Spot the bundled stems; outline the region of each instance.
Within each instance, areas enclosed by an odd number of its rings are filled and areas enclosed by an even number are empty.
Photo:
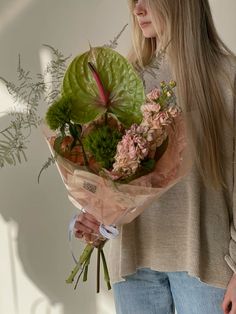
[[[85,262],[89,259],[94,249],[94,246],[90,244],[87,244],[81,256],[80,257],[78,262],[72,271],[70,275],[66,281],[68,283],[73,283],[75,277],[79,271],[83,266]]]
[[[73,283],[74,279],[78,273],[78,276],[75,284],[74,289],[76,289],[80,278],[83,273],[83,281],[87,281],[88,272],[88,268],[89,266],[92,253],[95,247],[91,244],[87,244],[81,256],[80,257],[78,262],[72,271],[70,275],[66,281],[68,283]],[[108,270],[108,269],[103,248],[105,244],[106,240],[101,242],[97,248],[97,285],[96,289],[98,294],[100,291],[100,272],[101,258],[102,260],[103,267],[104,273],[104,279],[107,285],[108,290],[112,289],[111,288],[109,275]]]

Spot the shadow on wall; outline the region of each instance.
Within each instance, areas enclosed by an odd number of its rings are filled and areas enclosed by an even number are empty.
[[[47,160],[49,153],[46,145],[39,130],[34,130],[31,135],[28,152],[29,161],[13,168],[8,167],[1,169],[0,184],[0,197],[1,201],[0,214],[7,226],[13,222],[17,227],[16,245],[17,257],[11,249],[11,242],[4,244],[11,264],[12,273],[6,274],[5,278],[12,281],[12,300],[0,300],[0,308],[1,314],[51,314],[47,307],[44,312],[38,311],[43,299],[34,298],[30,295],[25,296],[29,305],[29,309],[20,312],[17,307],[24,293],[24,288],[19,281],[19,274],[14,267],[14,262],[18,259],[27,277],[48,299],[51,304],[62,304],[63,314],[110,314],[114,312],[112,305],[112,294],[103,291],[97,298],[95,292],[95,262],[91,266],[88,283],[84,284],[77,291],[73,291],[73,287],[65,285],[65,280],[73,265],[68,246],[67,233],[67,227],[74,210],[67,199],[67,195],[58,173],[53,166],[44,172],[39,186],[36,179],[43,163]],[[40,73],[39,56],[39,49],[45,42],[64,52],[65,56],[87,50],[89,41],[94,46],[106,43],[116,35],[128,21],[127,0],[97,0],[85,1],[71,0],[67,1],[61,0],[0,0],[0,37],[1,41],[0,62],[0,75],[10,80],[14,80],[16,72],[17,54],[21,53],[24,64],[35,73]],[[224,13],[223,20],[228,13],[234,13],[235,0],[230,0],[228,5],[222,11],[222,0],[214,1],[217,17]],[[125,33],[119,41],[119,52],[127,52],[128,33]],[[3,303],[6,307],[15,301],[15,308],[12,312],[6,311],[1,311]],[[6,263],[5,257],[1,255],[0,268],[0,273]],[[8,121],[8,117],[4,116],[0,120],[1,128]],[[5,290],[6,282],[0,281],[0,293]],[[230,36],[232,27],[224,27],[224,32]],[[99,312],[99,302],[103,302],[104,307]],[[82,251],[83,245],[78,244],[78,251]],[[224,22],[217,25],[225,25]],[[0,113],[2,108],[0,103]]]
[[[15,303],[15,308],[22,302],[20,297],[24,294],[22,284],[19,279],[21,275],[15,264],[19,260],[25,274],[44,295],[46,295],[52,305],[58,303],[62,304],[64,310],[63,314],[86,313],[96,313],[96,305],[95,284],[94,280],[90,280],[74,291],[72,285],[65,284],[65,279],[69,274],[73,264],[69,249],[67,235],[67,226],[73,214],[73,207],[67,199],[67,194],[55,167],[53,166],[43,173],[39,185],[37,182],[37,176],[41,166],[47,157],[47,148],[38,129],[31,136],[31,142],[28,152],[29,162],[25,163],[13,168],[6,167],[1,170],[1,184],[0,195],[1,203],[0,214],[7,223],[11,222],[8,227],[12,226],[12,222],[15,222],[18,231],[15,241],[12,232],[9,233],[8,244],[4,242],[4,246],[8,246],[10,257],[2,256],[0,263],[4,263],[4,259],[8,258],[11,265],[11,271],[8,278],[12,280],[13,300],[8,300]],[[29,314],[40,313],[35,310],[40,304],[40,300],[28,299],[27,303],[31,304],[32,312],[27,313],[19,312],[19,314]],[[73,245],[78,246],[78,251],[82,249],[84,245],[78,242]],[[14,241],[16,244],[17,255],[13,252]],[[0,118],[2,126],[6,117]],[[93,264],[90,275],[94,276]]]
[[[38,186],[37,177],[42,165],[47,159],[49,155],[48,149],[39,130],[33,130],[28,145],[28,162],[14,167],[6,167],[1,169],[0,184],[0,196],[1,202],[0,215],[7,230],[14,231],[12,225],[17,227],[16,238],[10,231],[6,237],[5,250],[9,256],[1,256],[0,269],[9,261],[9,273],[3,277],[12,282],[11,300],[0,301],[0,311],[4,314],[39,314],[49,313],[50,304],[61,304],[64,310],[59,314],[113,314],[112,292],[101,291],[101,295],[96,296],[95,288],[95,259],[92,263],[87,284],[83,283],[75,292],[71,285],[66,285],[65,280],[73,265],[69,249],[67,235],[67,226],[75,211],[67,198],[67,194],[55,167],[51,166],[47,171],[43,173]],[[126,9],[126,1],[106,0],[94,0],[89,2],[75,1],[51,0],[50,2],[37,0],[2,0],[0,4],[0,12],[5,12],[0,24],[1,49],[0,54],[0,75],[10,80],[14,81],[16,75],[17,53],[21,53],[23,64],[34,73],[40,73],[40,68],[38,51],[43,43],[48,43],[69,55],[88,50],[88,40],[94,45],[101,45],[112,39],[127,22],[128,16],[124,16]],[[43,311],[39,310],[43,301],[41,297],[34,298],[30,295],[23,296],[27,301],[28,307],[27,311],[21,311],[22,297],[24,293],[24,287],[19,280],[20,276],[19,271],[25,274],[29,280],[49,300],[49,307]],[[14,310],[5,312],[1,310],[3,305],[7,306],[14,302]],[[10,117],[4,116],[0,118],[1,131],[3,125],[8,123]],[[76,243],[78,256],[85,244]],[[0,282],[0,291],[4,291],[6,283]],[[21,265],[21,269],[15,267],[16,260]],[[128,39],[122,37],[123,47]],[[99,311],[99,302],[104,304]],[[16,251],[11,249],[15,245]],[[0,104],[0,112],[3,110]]]

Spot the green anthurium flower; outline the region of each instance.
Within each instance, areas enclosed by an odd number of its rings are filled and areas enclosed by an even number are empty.
[[[106,112],[111,112],[127,127],[134,123],[140,123],[142,116],[140,109],[145,100],[145,96],[143,84],[132,66],[125,58],[115,51],[109,48],[100,47],[96,47],[83,54],[78,56],[73,60],[65,74],[62,93],[63,97],[69,97],[71,104],[71,118],[73,122],[82,124],[87,123],[97,118]]]

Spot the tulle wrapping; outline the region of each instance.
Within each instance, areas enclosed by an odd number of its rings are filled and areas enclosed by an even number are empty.
[[[168,128],[168,145],[166,151],[156,163],[155,169],[150,173],[132,181],[128,184],[122,184],[89,172],[85,167],[74,164],[68,160],[58,155],[56,157],[56,164],[68,192],[68,196],[70,200],[78,209],[82,209],[91,214],[100,222],[106,225],[122,225],[130,222],[143,212],[152,202],[156,200],[186,175],[191,167],[191,158],[187,143],[184,120],[182,115],[175,118],[175,123]],[[55,134],[44,125],[43,131],[49,147],[53,156],[56,156],[50,140]]]

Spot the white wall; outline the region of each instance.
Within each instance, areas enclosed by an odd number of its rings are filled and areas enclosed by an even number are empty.
[[[88,282],[75,291],[72,286],[65,285],[65,279],[73,265],[68,246],[67,233],[67,225],[75,210],[67,199],[67,195],[56,169],[52,167],[42,175],[40,185],[37,184],[37,174],[49,155],[46,145],[39,130],[34,130],[30,138],[28,157],[29,161],[15,168],[8,167],[1,169],[0,186],[0,292],[0,314],[111,314],[115,313],[112,296],[112,292],[107,292],[104,286],[101,293],[98,297],[95,292],[95,261],[93,261]],[[62,51],[66,55],[75,55],[88,49],[88,41],[93,45],[102,45],[112,39],[128,21],[128,14],[125,0],[0,0],[0,75],[14,82],[16,76],[17,58],[19,52],[22,57],[22,63],[25,68],[31,69],[32,73],[41,72],[40,53],[43,43],[48,43]],[[235,35],[236,23],[234,16],[236,9],[236,0],[211,0],[215,19],[220,33],[230,47],[236,52],[236,39]],[[13,103],[2,86],[0,96],[1,129],[7,123],[9,118],[3,111]],[[128,51],[129,30],[120,38],[118,51],[124,54]],[[78,254],[84,245],[75,240],[74,245]],[[41,110],[42,114],[46,109],[42,106]]]

